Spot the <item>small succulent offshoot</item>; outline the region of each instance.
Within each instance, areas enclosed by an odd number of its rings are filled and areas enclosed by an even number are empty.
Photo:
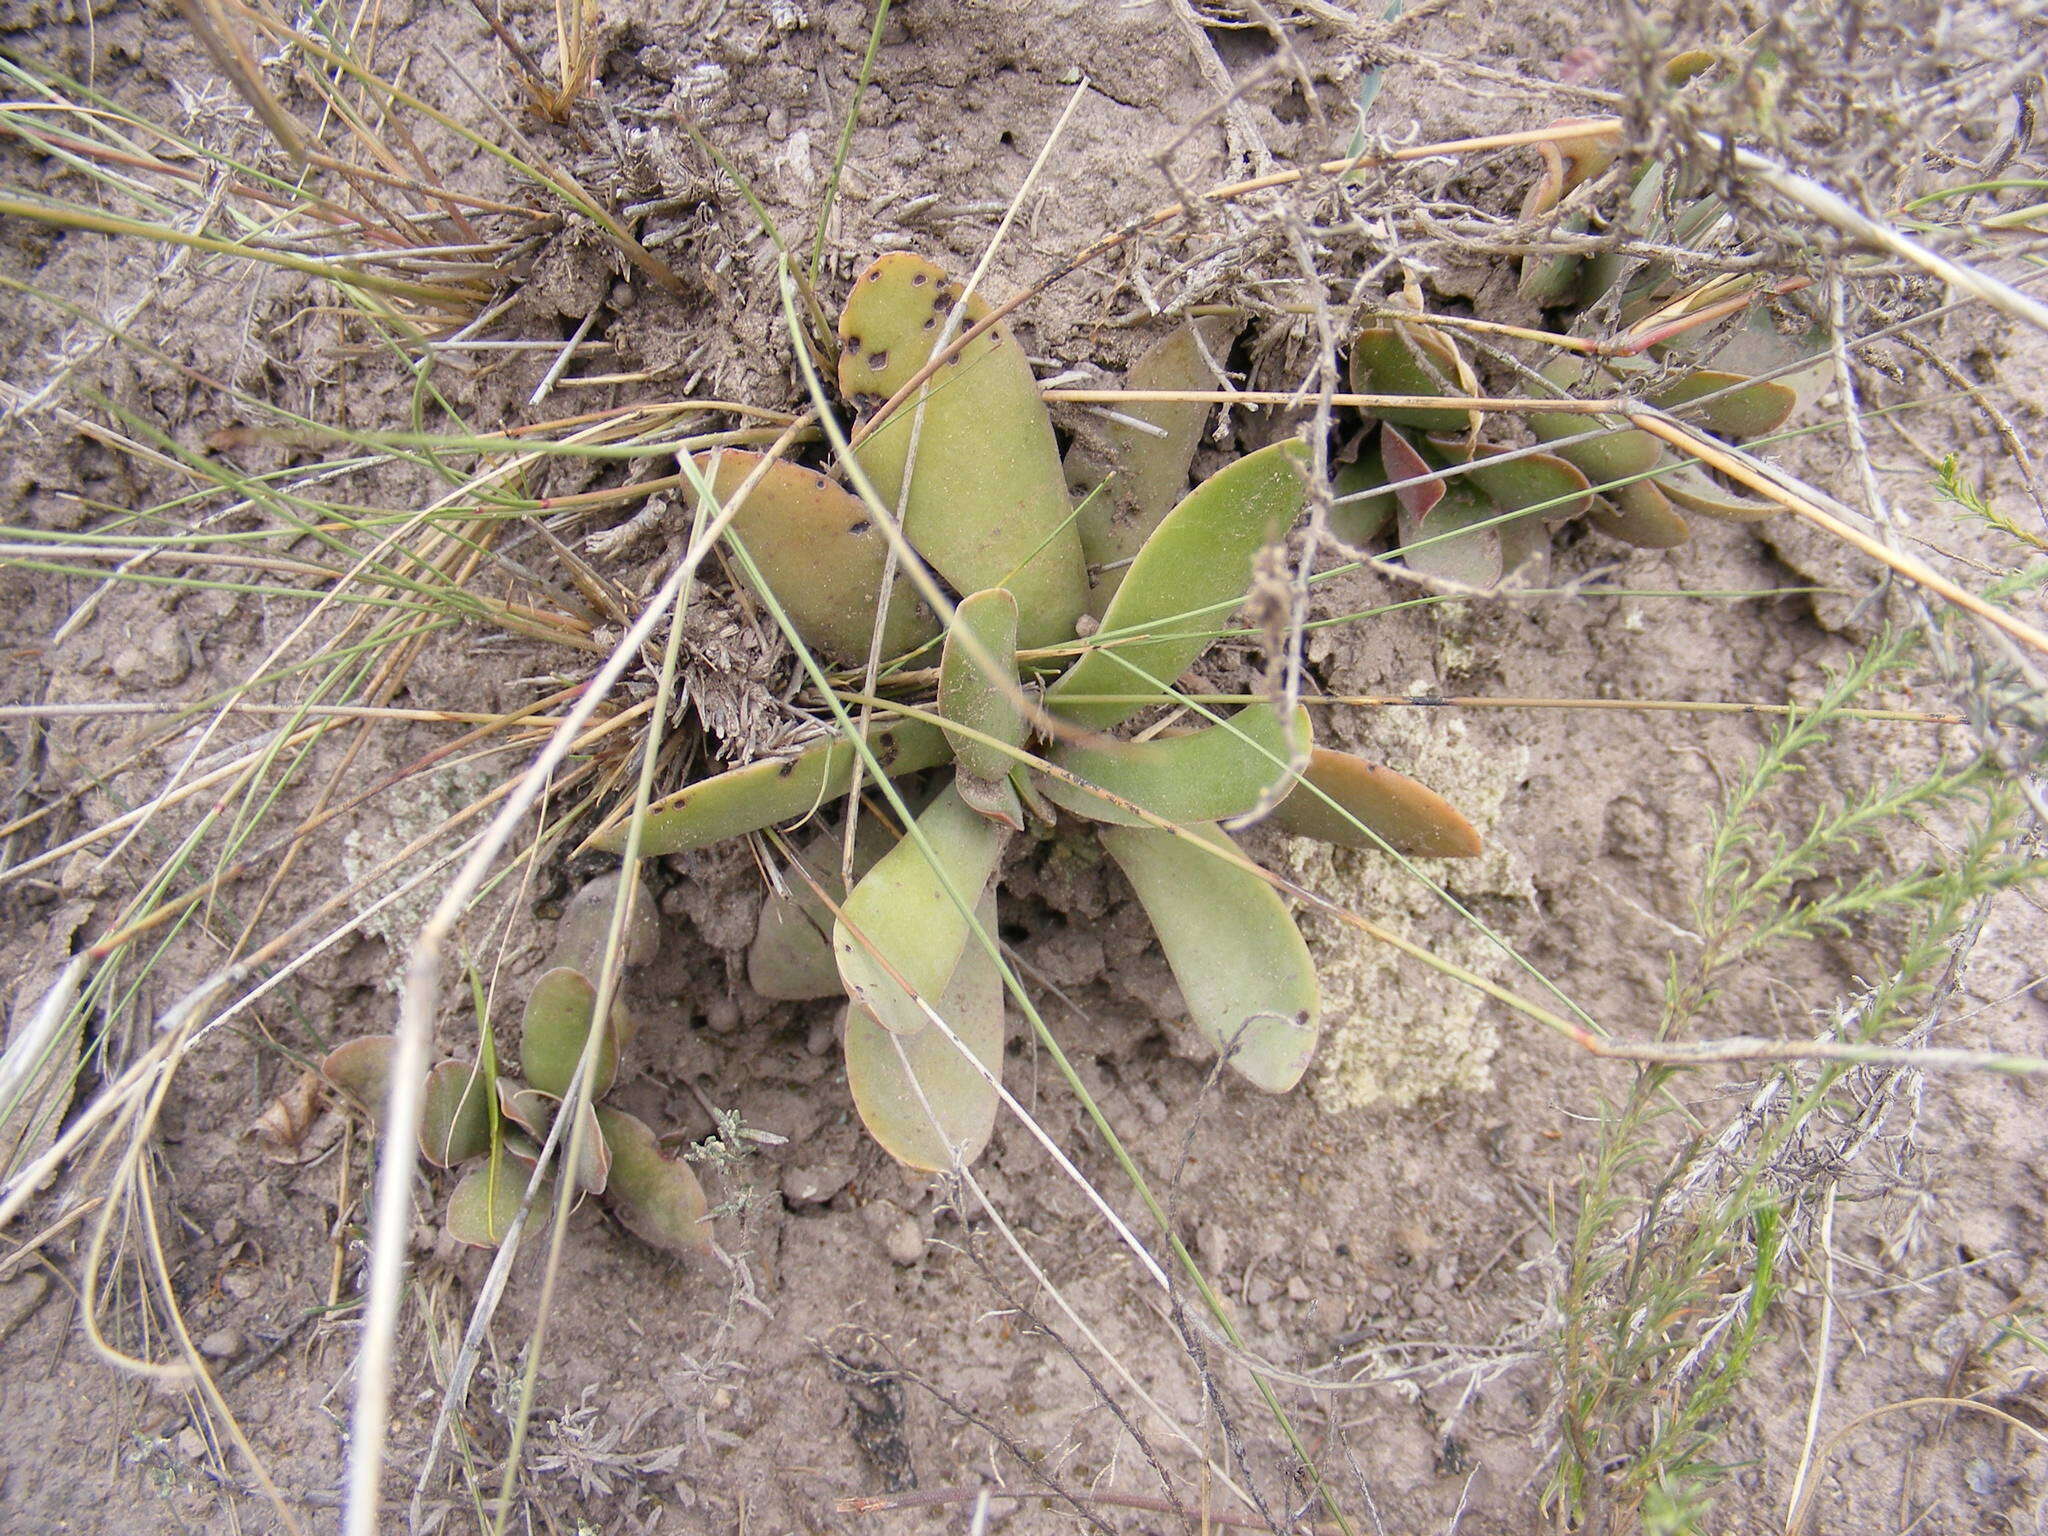
[[[503,1242],[518,1211],[539,1153],[565,1103],[595,1026],[597,991],[594,979],[602,967],[620,880],[615,874],[590,882],[572,898],[556,931],[555,964],[538,976],[529,992],[521,1024],[520,1076],[496,1073],[489,1048],[481,1061],[444,1060],[431,1069],[424,1085],[419,1140],[421,1156],[439,1168],[464,1169],[448,1199],[444,1220],[447,1233],[465,1244],[493,1248]],[[705,1194],[689,1164],[663,1153],[654,1131],[632,1115],[595,1103],[614,1086],[633,1029],[629,1012],[615,1004],[597,1036],[587,1094],[580,1094],[581,1152],[573,1174],[579,1193],[600,1197],[627,1229],[656,1248],[678,1254],[704,1250],[710,1240]],[[322,1067],[327,1080],[378,1116],[385,1102],[398,1041],[382,1034],[349,1042],[328,1055]],[[629,967],[651,959],[657,942],[651,899],[638,882],[619,958]],[[533,1209],[545,1215],[554,1205],[551,1179],[537,1192]],[[569,1126],[560,1143],[567,1154]]]
[[[1541,577],[1552,526],[1582,517],[1605,536],[1641,548],[1666,549],[1690,540],[1694,518],[1754,522],[1778,510],[1614,416],[1533,409],[1539,401],[1630,396],[1730,442],[1769,436],[1823,391],[1833,377],[1828,333],[1813,317],[1793,312],[1787,284],[1769,290],[1751,273],[1686,281],[1671,262],[1605,253],[1526,258],[1519,290],[1577,339],[1598,344],[1590,356],[1567,350],[1536,366],[1524,418],[1537,444],[1516,448],[1487,440],[1492,418],[1452,406],[1379,408],[1338,475],[1329,529],[1348,545],[1364,545],[1393,524],[1396,542],[1411,569],[1469,586],[1488,588],[1516,569]],[[1433,324],[1411,292],[1392,319],[1377,321],[1352,338],[1350,384],[1359,393],[1460,397],[1479,393],[1463,344],[1450,327]],[[1524,219],[1552,218],[1560,234],[1591,231],[1595,197],[1620,170],[1612,120],[1572,118],[1551,126],[1583,130],[1537,146],[1543,165],[1520,210]],[[1729,226],[1723,202],[1659,160],[1638,167],[1605,231],[1670,249],[1705,251]],[[1714,66],[1697,50],[1669,60],[1664,78],[1677,91]]]

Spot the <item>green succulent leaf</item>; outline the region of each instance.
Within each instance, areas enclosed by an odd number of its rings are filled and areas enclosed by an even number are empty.
[[[1364,394],[1426,396],[1475,395],[1477,385],[1456,346],[1438,330],[1422,325],[1397,324],[1365,328],[1353,339],[1349,359],[1349,379],[1354,392]],[[1461,408],[1373,407],[1369,413],[1381,420],[1432,432],[1453,433],[1472,431],[1477,425],[1477,415]]]
[[[1276,808],[1269,823],[1289,833],[1351,848],[1379,850],[1384,844],[1409,857],[1474,857],[1482,851],[1481,838],[1464,816],[1439,795],[1410,777],[1348,752],[1319,748],[1312,753],[1300,785]]]
[[[1007,589],[996,588],[972,594],[959,602],[945,644],[940,667],[939,710],[946,720],[1020,749],[1026,737],[1026,721],[1014,697],[1018,689],[1016,654],[1019,605]],[[1015,754],[969,734],[948,729],[947,736],[960,770],[988,782],[1005,779],[1017,760]],[[985,671],[961,636],[969,637],[994,665],[995,671]]]
[[[959,592],[1007,586],[1019,600],[1021,645],[1034,648],[1068,640],[1087,600],[1087,574],[1052,425],[1025,353],[1006,326],[999,325],[958,353],[901,408],[862,441],[855,454],[885,504],[903,508],[904,533],[925,560]],[[925,366],[960,290],[935,264],[908,252],[882,255],[856,282],[841,317],[840,386],[849,397],[889,397]],[[978,300],[967,310],[970,323],[987,314]],[[907,503],[902,496],[906,474],[912,478]]]
[[[1533,400],[1525,418],[1534,436],[1541,442],[1557,445],[1555,454],[1584,472],[1594,490],[1650,472],[1665,454],[1659,439],[1613,416],[1566,413],[1533,409],[1539,402]],[[1612,383],[1572,357],[1560,356],[1539,370],[1542,377],[1571,397],[1586,389],[1589,381],[1598,389]],[[1562,442],[1598,428],[1604,429],[1603,435],[1578,442]]]
[[[1120,413],[1158,429],[1158,435],[1112,420],[1101,428],[1109,457],[1105,463],[1090,446],[1078,440],[1066,455],[1065,468],[1071,493],[1082,502],[1076,521],[1093,582],[1089,610],[1099,616],[1123,580],[1124,566],[1186,492],[1190,466],[1212,408],[1207,402],[1136,402],[1120,407]],[[1208,359],[1222,361],[1245,322],[1236,316],[1208,316],[1181,324],[1141,355],[1126,374],[1126,387],[1135,391],[1209,391],[1219,386]]]
[[[1283,536],[1305,506],[1305,445],[1289,440],[1246,454],[1202,482],[1163,520],[1141,550],[1102,619],[1102,634],[1140,637],[1089,651],[1046,693],[1047,708],[1077,723],[1104,729],[1144,707],[1146,694],[1162,696],[1211,642],[1226,616],[1203,611],[1242,599],[1250,586],[1254,558],[1264,546]],[[1066,703],[1067,698],[1094,694],[1134,695],[1133,703]]]
[[[1588,520],[1605,535],[1639,548],[1662,549],[1680,546],[1690,539],[1690,527],[1656,483],[1637,481],[1618,487],[1596,500]]]
[[[1050,760],[1088,783],[1173,823],[1222,821],[1247,814],[1292,783],[1309,754],[1313,731],[1307,709],[1298,705],[1289,721],[1268,704],[1252,704],[1225,721],[1182,734],[1135,742],[1059,747]],[[1048,774],[1040,786],[1048,799],[1079,816],[1116,825],[1146,825],[1143,817],[1102,796]]]
[[[836,906],[844,902],[847,886],[840,872],[843,837],[834,829],[814,837],[795,853],[792,868],[786,873],[783,886],[764,902],[748,957],[749,983],[764,997],[780,1000],[802,1000],[841,995],[843,990],[829,936],[834,919],[824,897]],[[855,833],[853,875],[858,881],[896,842],[878,819],[863,816]]]
[[[1022,797],[1014,776],[992,779],[983,779],[963,771],[956,771],[953,783],[963,801],[976,812],[998,826],[1012,832],[1023,830],[1025,823]]]
[[[452,1060],[441,1062],[428,1075],[424,1089],[419,1136],[421,1154],[439,1167],[452,1167],[489,1149],[490,1139],[489,1084],[477,1063]]]
[[[1498,507],[1475,488],[1459,481],[1450,484],[1428,513],[1418,518],[1403,508],[1396,522],[1403,561],[1415,572],[1483,589],[1498,584],[1504,569]]]
[[[963,802],[956,787],[948,785],[917,820],[932,848],[930,860],[914,837],[906,837],[882,857],[851,892],[833,929],[833,946],[848,997],[894,1033],[912,1033],[927,1023],[918,999],[932,1002],[940,997],[969,939],[969,920],[945,889],[948,881],[971,906],[989,886],[1003,841],[1003,831]]]
[[[516,1159],[532,1165],[562,1107],[563,1099],[506,1077],[496,1081],[502,1116],[531,1136],[531,1144],[522,1140],[508,1142]],[[586,1101],[581,1110],[583,1128],[578,1162],[577,1189],[600,1194],[606,1189],[611,1157],[595,1119],[592,1105]],[[562,1156],[567,1157],[571,1135],[565,1128],[559,1144]]]
[[[1589,479],[1583,471],[1560,455],[1533,453],[1506,459],[1484,457],[1473,460],[1463,473],[1502,510],[1540,508],[1539,519],[1546,524],[1557,524],[1582,516],[1590,506]]]
[[[1360,445],[1357,459],[1338,468],[1333,477],[1335,499],[1328,513],[1328,528],[1336,538],[1353,547],[1361,547],[1381,534],[1394,519],[1396,504],[1394,493],[1384,490],[1389,478],[1377,446],[1369,442]]]
[[[707,1200],[696,1174],[683,1160],[665,1155],[654,1132],[635,1116],[614,1109],[598,1108],[594,1113],[610,1158],[610,1180],[604,1192],[605,1201],[628,1231],[659,1250],[680,1255],[709,1251],[712,1239]]]
[[[1783,510],[1774,503],[1745,495],[1728,487],[1719,477],[1696,465],[1682,464],[1661,473],[1655,483],[1670,502],[1687,510],[1722,521],[1755,522],[1774,515]]]
[[[328,1054],[322,1061],[322,1074],[328,1082],[350,1096],[368,1112],[374,1124],[380,1128],[389,1089],[390,1072],[397,1053],[397,1037],[388,1034],[362,1037],[347,1042]]]
[[[571,966],[591,978],[600,975],[610,939],[611,924],[623,871],[610,871],[587,882],[568,900],[556,929],[553,957],[556,965]],[[632,900],[620,938],[619,959],[624,967],[638,967],[652,960],[660,947],[660,923],[654,900],[645,883],[636,872]]]
[[[1750,438],[1772,433],[1788,419],[1800,401],[1796,390],[1784,384],[1767,380],[1746,381],[1743,374],[1704,368],[1690,374],[1649,397],[1659,407],[1705,426],[1708,430],[1725,437]]]
[[[862,664],[868,656],[880,603],[889,543],[859,499],[815,470],[784,460],[773,461],[732,520],[727,533],[744,545],[760,576],[807,645],[844,665]],[[883,657],[898,656],[935,637],[939,626],[907,575],[899,571],[892,586],[881,651]],[[696,458],[721,505],[763,461],[763,455],[725,448]]]
[[[817,742],[793,757],[766,759],[689,785],[649,807],[641,842],[642,855],[654,856],[697,848],[812,814],[828,799],[847,793],[858,756],[852,743],[842,738]],[[934,767],[949,760],[952,751],[941,728],[923,721],[904,720],[870,730],[869,742],[890,777]],[[622,817],[593,835],[587,846],[614,853],[624,851],[631,822]]]
[[[919,1029],[903,1034],[890,1033],[858,1006],[849,1006],[844,1017],[843,1038],[850,1090],[865,1126],[885,1151],[908,1166],[927,1171],[948,1171],[956,1149],[963,1164],[974,1161],[992,1135],[999,1097],[994,1084],[972,1065],[935,1025],[921,1020]],[[934,1008],[956,1036],[993,1075],[1000,1076],[1004,1041],[1003,989],[999,969],[978,940],[970,938]],[[987,933],[996,933],[997,904],[992,888],[977,903],[976,920]]]
[[[595,987],[581,971],[561,965],[546,972],[535,982],[525,1009],[522,1025],[521,1066],[527,1080],[537,1089],[558,1098],[565,1095],[591,1029],[596,1000]],[[591,1098],[601,1097],[615,1082],[619,1050],[619,1030],[608,1026],[599,1044],[590,1087]]]
[[[1284,903],[1272,887],[1253,873],[1211,855],[1195,841],[1148,827],[1107,827],[1100,833],[1104,846],[1126,874],[1154,926],[1196,1029],[1252,1084],[1270,1092],[1284,1092],[1299,1082],[1313,1053],[1319,1029],[1320,999],[1315,965]],[[1218,827],[1192,827],[1190,836],[1228,850],[1236,847]]]
[[[496,1248],[505,1240],[527,1187],[529,1173],[505,1154],[466,1171],[449,1198],[445,1228],[456,1240],[475,1247]],[[537,1218],[544,1221],[553,1204],[551,1179],[537,1191],[533,1209]]]

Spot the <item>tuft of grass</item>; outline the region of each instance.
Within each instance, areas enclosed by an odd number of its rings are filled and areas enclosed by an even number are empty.
[[[1888,1135],[1887,1115],[1912,1083],[1912,1069],[1895,1064],[1824,1062],[1775,1070],[1754,1086],[1736,1113],[1712,1125],[1681,1095],[1697,1086],[1689,1068],[1660,1063],[1640,1069],[1625,1096],[1602,1106],[1601,1128],[1581,1187],[1558,1338],[1559,1446],[1549,1497],[1567,1519],[1634,1519],[1647,1531],[1703,1528],[1714,1487],[1730,1473],[1727,1411],[1840,1183],[1875,1139]],[[1671,962],[1657,1037],[1671,1041],[1711,1027],[1732,986],[1790,948],[1832,938],[1856,944],[1869,981],[1827,1012],[1821,1041],[1917,1047],[1937,1030],[1991,896],[2048,877],[2048,864],[2021,843],[2027,804],[1994,758],[1984,754],[1830,792],[1803,818],[1783,804],[1783,792],[1812,767],[1866,695],[1907,675],[1920,647],[1911,633],[1886,633],[1834,677],[1815,704],[1779,724],[1722,804],[1693,907],[1694,950]]]

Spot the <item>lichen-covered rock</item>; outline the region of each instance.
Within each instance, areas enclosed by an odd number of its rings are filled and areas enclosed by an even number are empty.
[[[1381,1104],[1404,1107],[1445,1092],[1486,1090],[1492,1083],[1490,1064],[1499,1047],[1498,1006],[1332,918],[1304,911],[1299,921],[1323,983],[1323,1040],[1305,1084],[1320,1109],[1333,1113]],[[1475,751],[1465,722],[1444,712],[1388,710],[1374,717],[1364,755],[1395,761],[1444,792],[1486,837],[1486,850],[1478,858],[1417,860],[1416,866],[1464,902],[1474,897],[1529,899],[1533,891],[1509,840],[1490,836],[1507,796],[1525,775],[1527,753]],[[1503,952],[1388,856],[1291,837],[1279,857],[1284,872],[1299,883],[1419,942],[1446,960],[1488,977],[1506,978],[1511,966]]]

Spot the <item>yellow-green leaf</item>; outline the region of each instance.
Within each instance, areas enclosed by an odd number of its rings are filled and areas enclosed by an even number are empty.
[[[927,1023],[918,999],[935,1002],[952,975],[970,935],[968,917],[946,889],[949,882],[970,911],[992,879],[1003,840],[1002,831],[967,805],[949,784],[917,820],[932,850],[930,859],[915,837],[906,836],[869,871],[848,897],[833,931],[833,946],[848,997],[895,1033],[911,1033]]]
[[[594,984],[577,969],[565,966],[550,969],[535,981],[522,1020],[521,1066],[526,1079],[539,1091],[558,1098],[565,1095],[590,1033],[596,1000]],[[619,1049],[618,1028],[606,1028],[598,1046],[590,1084],[590,1097],[597,1098],[609,1090],[616,1077]]]
[[[1148,827],[1106,827],[1100,834],[1103,844],[1124,871],[1153,924],[1195,1026],[1239,1074],[1261,1089],[1284,1093],[1300,1080],[1314,1051],[1320,1022],[1320,996],[1314,963],[1284,903],[1270,885],[1251,872],[1210,854],[1196,841]],[[1191,836],[1225,850],[1236,847],[1219,828],[1188,828]]]
[[[1051,421],[1025,353],[1006,326],[999,325],[956,354],[902,407],[862,441],[855,454],[885,504],[902,509],[904,532],[921,555],[956,591],[971,592],[1007,585],[1019,601],[1021,645],[1035,648],[1067,640],[1087,602],[1087,575]],[[840,385],[847,396],[888,398],[926,364],[960,290],[936,265],[908,252],[883,255],[856,281],[841,317]],[[979,303],[968,310],[971,322],[987,312]]]
[[[437,1166],[449,1168],[489,1149],[489,1084],[475,1063],[451,1060],[440,1063],[429,1073],[423,1095],[419,1140],[422,1155]]]
[[[683,1160],[665,1155],[654,1132],[636,1117],[618,1110],[599,1108],[594,1112],[610,1157],[610,1179],[603,1196],[618,1219],[633,1234],[658,1249],[678,1255],[706,1251],[712,1242],[706,1197],[695,1173]]]
[[[851,784],[857,753],[851,742],[836,738],[815,743],[793,757],[767,759],[696,782],[649,807],[641,847],[642,855],[654,856],[696,848],[812,814],[828,799],[845,793]],[[920,721],[905,720],[871,730],[870,742],[886,773],[895,777],[948,762],[952,752],[940,727]],[[590,838],[587,845],[614,854],[625,850],[630,822],[622,815]]]
[[[1110,454],[1106,464],[1080,440],[1069,450],[1065,463],[1071,493],[1080,505],[1077,524],[1093,582],[1089,609],[1099,616],[1123,579],[1124,567],[1186,491],[1190,465],[1213,407],[1207,401],[1133,402],[1118,407],[1119,413],[1159,429],[1155,435],[1119,421],[1105,421],[1100,429]],[[1212,391],[1220,386],[1209,359],[1220,364],[1244,322],[1235,316],[1207,316],[1181,324],[1141,355],[1128,371],[1124,386],[1135,391]]]
[[[1047,707],[1080,724],[1106,728],[1144,707],[1146,695],[1163,695],[1229,622],[1229,607],[1247,593],[1257,552],[1283,536],[1305,506],[1305,445],[1290,439],[1236,459],[1198,486],[1164,519],[1140,551],[1102,620],[1101,638],[1132,636],[1091,650],[1046,693]],[[1093,694],[1137,695],[1133,703],[1087,703],[1062,701]]]
[[[449,1199],[445,1223],[449,1235],[470,1246],[496,1248],[508,1233],[526,1189],[529,1172],[503,1155],[472,1168],[462,1177]],[[536,1193],[533,1212],[543,1222],[553,1205],[553,1181],[548,1179]]]
[[[1026,722],[1016,698],[1019,688],[1015,654],[1019,623],[1017,600],[1007,589],[996,588],[972,594],[959,602],[942,652],[938,709],[948,722],[1020,749],[1026,737]],[[948,729],[946,733],[960,769],[984,781],[1004,779],[1017,761],[1013,752],[964,732]],[[975,659],[969,641],[987,657],[992,672]]]
[[[1672,509],[1671,502],[1657,485],[1647,480],[1625,484],[1596,499],[1588,518],[1592,525],[1606,535],[1639,548],[1660,549],[1676,547],[1690,540],[1690,530],[1684,518]]]
[[[1186,733],[1133,742],[1061,746],[1050,759],[1082,780],[1173,823],[1221,821],[1249,813],[1294,778],[1310,752],[1312,729],[1307,708],[1296,706],[1290,728],[1269,704],[1248,705],[1228,720]],[[1047,798],[1079,816],[1118,825],[1147,825],[1142,817],[1103,796],[1047,774],[1040,785]]]
[[[962,1164],[971,1163],[984,1149],[992,1133],[999,1099],[995,1086],[928,1020],[907,1035],[890,1033],[858,1007],[848,1007],[842,1028],[849,1086],[864,1125],[886,1152],[911,1167],[928,1171],[949,1170],[956,1150]],[[1000,1078],[1004,1037],[1003,990],[998,967],[978,941],[971,938],[935,1007],[960,1042],[993,1074]],[[996,931],[997,901],[993,889],[984,893],[976,909],[977,920],[990,935]]]

